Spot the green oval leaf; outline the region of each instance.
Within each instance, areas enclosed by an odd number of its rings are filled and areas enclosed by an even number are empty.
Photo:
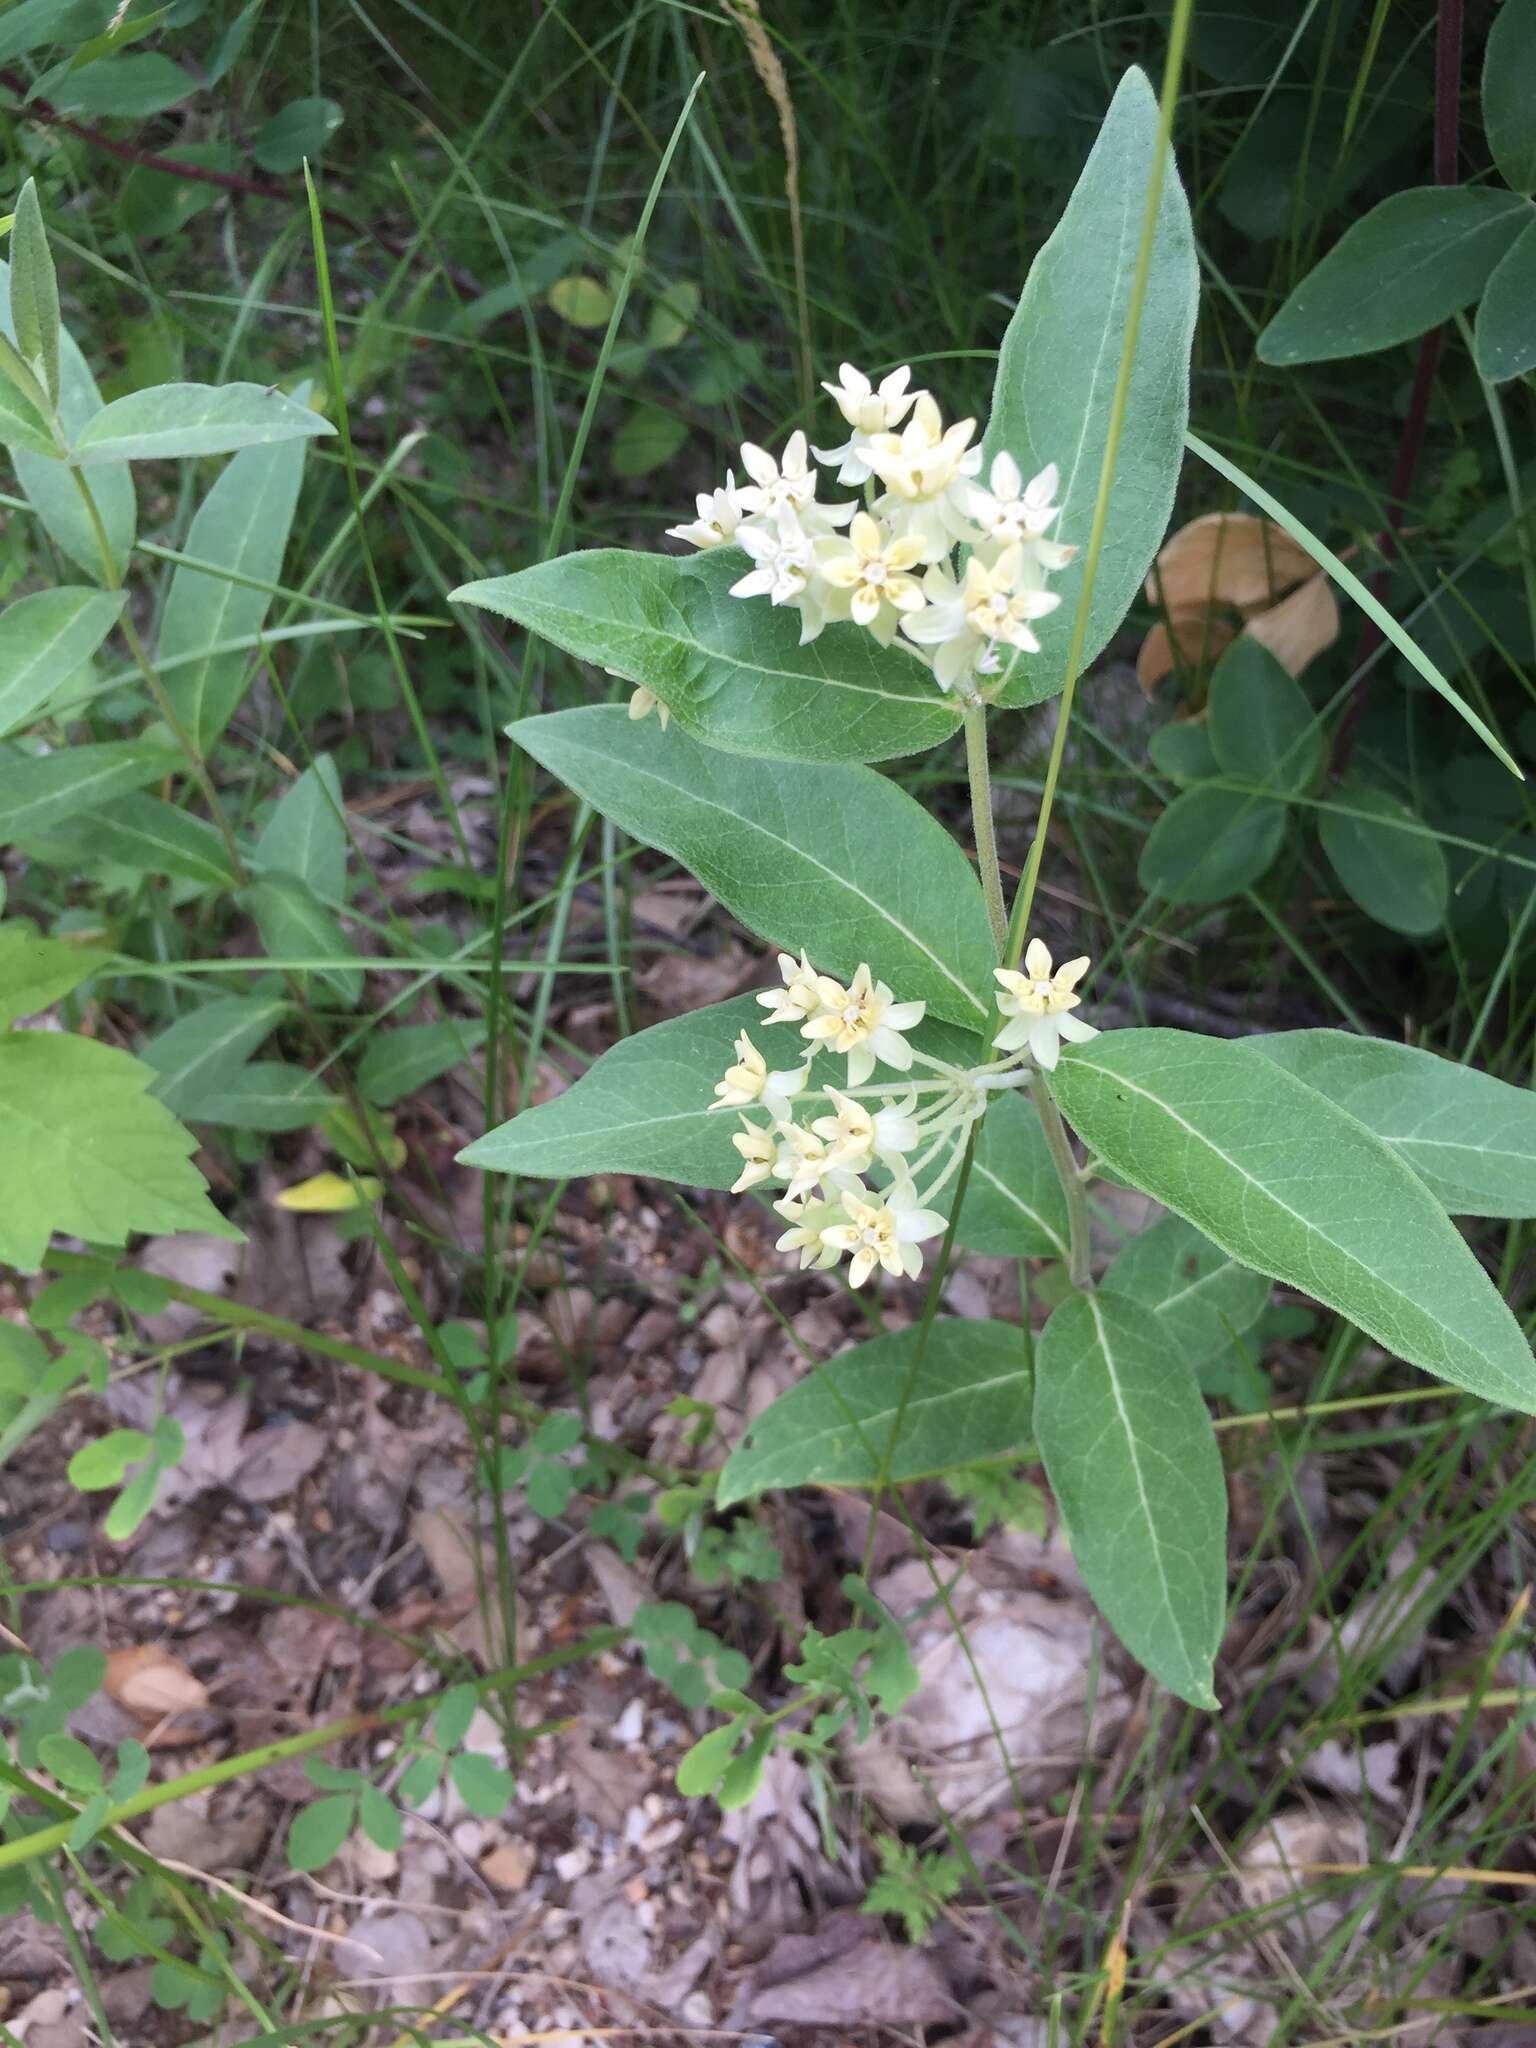
[[[133,740],[73,746],[48,755],[32,755],[0,761],[0,845],[45,838],[50,830],[85,810],[175,771],[183,757],[156,740]]]
[[[1258,1036],[1247,1042],[1366,1125],[1404,1159],[1451,1214],[1514,1219],[1536,1217],[1536,1093],[1423,1050],[1326,1028]]]
[[[1181,1216],[1168,1214],[1130,1240],[1114,1258],[1104,1276],[1104,1288],[1149,1310],[1162,1334],[1190,1367],[1196,1367],[1228,1346],[1257,1322],[1271,1296],[1270,1279],[1240,1264]]]
[[[1302,1291],[1343,1315],[1398,1357],[1492,1402],[1536,1412],[1536,1367],[1519,1325],[1439,1203],[1405,1162],[1362,1123],[1244,1041],[1221,1041],[1176,1031],[1127,1029],[1063,1051],[1052,1088],[1072,1125],[1112,1170],[1187,1219],[1240,1262]]]
[[[1536,7],[1528,0],[1505,0],[1495,13],[1488,35],[1482,81],[1482,110],[1489,146],[1501,176],[1513,191],[1526,194],[1536,193]]]
[[[985,1022],[996,955],[979,883],[951,836],[894,782],[862,766],[760,763],[704,746],[651,720],[633,722],[621,706],[594,706],[523,720],[508,729],[517,743],[627,832],[686,864],[735,916],[770,942],[846,978],[865,960],[900,1000],[926,1000],[933,1014],[975,1029]]]
[[[70,1791],[87,1794],[100,1793],[103,1783],[101,1764],[94,1752],[82,1741],[66,1733],[55,1732],[42,1735],[38,1741],[38,1757],[44,1768]]]
[[[351,1793],[337,1793],[321,1797],[301,1809],[290,1824],[287,1840],[288,1857],[293,1869],[306,1872],[319,1870],[334,1858],[352,1831],[357,1804]]]
[[[1322,733],[1310,702],[1292,675],[1267,647],[1249,635],[1240,635],[1223,654],[1211,677],[1208,720],[1209,741],[1219,768],[1226,775],[1281,796],[1299,795],[1311,785],[1322,760]]]
[[[121,1485],[130,1467],[149,1456],[153,1447],[150,1438],[139,1429],[125,1428],[112,1431],[77,1450],[70,1459],[67,1470],[70,1483],[81,1491],[98,1491]]]
[[[309,406],[296,403],[274,387],[242,382],[216,386],[191,383],[170,383],[135,392],[111,402],[87,422],[74,441],[72,459],[80,465],[214,455],[258,445],[330,434],[335,428]]]
[[[1217,903],[1252,885],[1266,873],[1283,844],[1287,813],[1283,801],[1209,784],[1197,784],[1178,795],[1149,833],[1137,869],[1142,887],[1176,904]]]
[[[627,413],[615,436],[611,454],[612,471],[620,477],[635,478],[650,474],[671,460],[689,439],[689,426],[686,419],[659,406],[641,405],[633,408]]]
[[[117,866],[142,875],[174,876],[201,884],[205,888],[232,889],[236,880],[227,845],[214,826],[165,800],[141,791],[119,798],[84,815],[56,819],[35,840],[46,843],[48,857],[55,861],[75,861],[88,871],[99,872],[104,866]]]
[[[1318,265],[1298,284],[1256,342],[1261,361],[1282,366],[1350,357],[1375,351],[1418,336],[1476,301],[1495,268],[1532,216],[1531,205],[1516,194],[1486,186],[1435,186],[1393,194],[1352,225]]]
[[[265,123],[252,145],[252,156],[263,169],[278,175],[300,170],[306,158],[317,158],[343,121],[343,108],[335,101],[325,97],[307,97],[290,102]]]
[[[1449,877],[1444,851],[1423,819],[1399,798],[1380,788],[1354,783],[1341,788],[1335,801],[1319,811],[1318,826],[1322,847],[1349,896],[1368,915],[1391,930],[1419,936],[1437,930],[1443,922],[1449,899]]]
[[[686,558],[611,550],[581,552],[510,575],[462,586],[450,598],[507,616],[584,661],[599,664],[654,692],[685,732],[726,751],[773,758],[849,762],[880,760],[933,747],[959,731],[960,709],[942,696],[930,673],[899,646],[885,648],[852,623],[832,625],[808,647],[798,645],[799,617],[789,608],[729,597],[729,586],[747,571],[747,556],[732,547]]]
[[[722,1471],[716,1500],[721,1509],[771,1490],[806,1485],[868,1487],[876,1483],[894,1426],[900,1421],[900,1434],[886,1476],[891,1483],[903,1483],[1020,1449],[1030,1441],[1033,1382],[1023,1334],[1014,1324],[945,1319],[932,1323],[913,1374],[921,1340],[918,1326],[860,1344],[813,1371],[767,1408],[750,1427]]]
[[[982,1121],[956,1238],[963,1247],[987,1256],[1068,1258],[1069,1227],[1065,1196],[1036,1111],[1023,1090],[995,1094]]]
[[[117,119],[145,119],[181,103],[195,92],[195,82],[189,73],[167,56],[156,52],[136,52],[101,60],[67,76],[51,86],[49,96],[60,109],[73,113],[108,116]]]
[[[693,1745],[680,1760],[675,1776],[676,1787],[685,1797],[701,1797],[713,1792],[723,1777],[733,1755],[740,1736],[741,1723],[736,1719],[710,1731]]]
[[[0,923],[0,1029],[5,1029],[21,1017],[34,1016],[82,983],[112,956],[107,953],[39,935],[31,925],[20,920]]]
[[[1072,1296],[1054,1311],[1039,1341],[1034,1419],[1043,1461],[1077,1562],[1096,1601],[1125,1644],[1154,1677],[1194,1705],[1214,1710],[1213,1663],[1225,1621],[1226,1486],[1210,1420],[1191,1367],[1170,1344],[1141,1304],[1100,1290]]]
[[[1480,376],[1493,383],[1507,381],[1536,367],[1536,221],[1531,222],[1518,237],[1492,273],[1477,310],[1474,326],[1474,354]]]
[[[1060,515],[1053,533],[1080,548],[1076,560],[1051,580],[1063,599],[1057,611],[1035,625],[1042,652],[1026,658],[1000,694],[1004,705],[1042,701],[1062,689],[1109,427],[1159,130],[1157,100],[1144,74],[1133,67],[1122,79],[1060,222],[1034,260],[1003,342],[984,445],[986,462],[1007,449],[1028,477],[1053,461],[1061,466]],[[1167,162],[1102,552],[1093,587],[1083,666],[1102,650],[1135,598],[1167,527],[1183,456],[1198,275],[1187,204],[1171,157]]]

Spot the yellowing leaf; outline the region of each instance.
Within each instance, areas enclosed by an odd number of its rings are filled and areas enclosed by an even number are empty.
[[[577,274],[557,280],[548,292],[547,303],[561,318],[578,327],[593,328],[604,326],[610,317],[613,304],[612,295],[602,283],[584,274]]]
[[[674,346],[685,338],[696,316],[700,300],[700,287],[692,280],[681,280],[668,287],[652,308],[648,324],[648,339],[653,346],[663,348]]]
[[[311,1214],[330,1214],[347,1212],[363,1204],[377,1199],[383,1192],[382,1182],[370,1177],[363,1177],[354,1182],[334,1173],[322,1172],[282,1191],[275,1197],[276,1205],[292,1213]]]

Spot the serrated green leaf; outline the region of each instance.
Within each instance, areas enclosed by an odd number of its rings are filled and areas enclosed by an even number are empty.
[[[1536,1218],[1536,1093],[1423,1050],[1324,1028],[1257,1036],[1248,1043],[1366,1125],[1408,1163],[1450,1214],[1504,1218]]]
[[[982,1121],[956,1240],[967,1249],[989,1256],[1067,1258],[1069,1251],[1069,1230],[1065,1196],[1034,1107],[1021,1090],[995,1094]]]
[[[84,815],[55,818],[44,834],[49,859],[73,858],[89,869],[110,863],[137,874],[176,876],[210,888],[231,889],[236,881],[228,850],[216,827],[161,798],[142,792],[116,798]]]
[[[0,761],[0,843],[26,843],[33,837],[41,838],[70,816],[176,771],[183,758],[156,741],[134,740],[73,746],[51,754]]]
[[[1505,0],[1494,15],[1487,39],[1482,80],[1482,110],[1489,146],[1501,176],[1514,193],[1536,193],[1536,9],[1529,0]]]
[[[886,649],[852,623],[834,624],[809,646],[798,645],[799,619],[789,608],[729,597],[729,587],[750,565],[740,549],[722,548],[689,558],[613,550],[580,552],[508,576],[462,586],[450,598],[507,616],[584,661],[596,663],[648,688],[669,707],[676,725],[711,746],[756,757],[847,762],[880,760],[933,747],[959,731],[960,713],[919,662],[896,646]]]
[[[190,560],[177,566],[172,576],[159,632],[158,657],[169,666],[164,684],[181,721],[202,754],[207,754],[224,732],[256,671],[251,655],[245,652],[210,653],[205,651],[258,634],[272,604],[269,592],[251,585],[272,584],[280,578],[304,470],[307,441],[297,438],[270,446],[246,448],[234,455],[206,494],[192,522],[183,551]],[[296,389],[295,403],[305,403],[308,385]],[[193,568],[190,561],[208,562],[209,570]],[[213,575],[214,568],[230,571],[230,578]]]
[[[1286,804],[1276,799],[1201,783],[1184,790],[1156,822],[1143,847],[1137,874],[1143,888],[1179,905],[1220,902],[1252,885],[1268,871],[1283,844],[1287,817]]]
[[[1299,795],[1311,785],[1322,760],[1322,733],[1310,703],[1293,676],[1268,648],[1249,635],[1240,635],[1221,657],[1211,677],[1208,719],[1209,740],[1219,769],[1230,777],[1281,796]]]
[[[287,1841],[289,1863],[298,1871],[312,1872],[320,1869],[334,1858],[353,1830],[358,1803],[352,1793],[335,1793],[323,1796],[302,1808],[290,1824]]]
[[[1114,1258],[1104,1276],[1104,1289],[1149,1311],[1166,1339],[1191,1368],[1228,1347],[1259,1320],[1270,1298],[1270,1279],[1240,1264],[1182,1217],[1170,1213],[1130,1240]]]
[[[755,1419],[722,1471],[716,1500],[721,1509],[769,1491],[803,1485],[870,1486],[876,1481],[897,1416],[902,1427],[887,1476],[893,1484],[931,1475],[1015,1449],[1031,1440],[1032,1381],[1023,1336],[1015,1326],[994,1322],[943,1319],[931,1325],[913,1377],[920,1340],[917,1326],[858,1344],[799,1381]]]
[[[17,349],[42,384],[51,405],[57,405],[60,387],[60,314],[56,276],[34,180],[28,177],[17,200],[10,239],[11,283],[11,311]]]
[[[152,1088],[158,1099],[179,1116],[191,1116],[205,1097],[230,1086],[249,1057],[280,1023],[290,1007],[286,999],[228,996],[204,1003],[160,1032],[143,1046],[140,1056],[157,1076]]]
[[[1479,303],[1474,324],[1474,355],[1480,376],[1494,383],[1510,380],[1536,367],[1536,220],[1526,227],[1495,268]]]
[[[1033,262],[1003,344],[984,445],[987,465],[1003,449],[1013,453],[1026,478],[1053,461],[1061,467],[1060,514],[1052,533],[1080,549],[1076,560],[1051,580],[1063,600],[1055,613],[1036,624],[1041,654],[1025,656],[1000,697],[1003,704],[1039,702],[1062,689],[1133,290],[1147,193],[1159,140],[1156,98],[1143,72],[1133,68],[1124,74],[1063,217]],[[1082,665],[1092,664],[1133,602],[1167,527],[1183,456],[1199,277],[1187,204],[1171,158],[1166,167],[1102,554],[1095,578]]]
[[[996,954],[978,881],[954,839],[898,786],[868,767],[751,761],[715,750],[649,720],[635,724],[621,707],[595,706],[519,721],[509,732],[522,747],[623,829],[686,864],[732,913],[771,943],[846,979],[865,960],[901,1001],[923,999],[938,1017],[977,1029],[986,1020]]]
[[[1484,185],[1424,187],[1391,195],[1350,226],[1321,262],[1299,283],[1257,340],[1258,355],[1267,363],[1284,366],[1345,358],[1373,352],[1419,336],[1476,302],[1493,271],[1532,217],[1530,204],[1513,193]]]
[[[485,1041],[485,1024],[474,1020],[453,1018],[432,1024],[377,1030],[371,1035],[357,1070],[357,1086],[365,1101],[379,1108],[390,1108],[460,1064],[467,1062]]]
[[[1343,1315],[1398,1357],[1492,1402],[1536,1413],[1536,1364],[1517,1322],[1439,1203],[1398,1154],[1353,1117],[1244,1041],[1222,1041],[1177,1031],[1126,1029],[1063,1051],[1052,1086],[1065,1115],[1111,1170],[1189,1220],[1240,1262],[1302,1291]]]
[[[54,1230],[97,1244],[120,1247],[133,1231],[157,1234],[193,1229],[235,1240],[241,1235],[210,1203],[202,1177],[190,1161],[195,1141],[146,1091],[154,1071],[112,1047],[59,1033],[12,1031],[0,1038],[0,1116],[7,1138],[6,1172],[0,1179],[0,1262],[35,1272]]]
[[[113,1431],[83,1446],[72,1455],[67,1468],[70,1483],[81,1491],[97,1491],[121,1485],[130,1467],[149,1456],[152,1449],[151,1439],[142,1431],[131,1427]]]
[[[220,454],[252,446],[331,434],[335,428],[309,406],[298,404],[272,386],[241,383],[213,386],[191,383],[170,383],[135,392],[111,402],[87,422],[74,441],[71,458],[80,466],[139,460],[161,460]]]
[[[292,875],[322,897],[340,899],[344,892],[348,840],[339,777],[330,755],[321,755],[285,790],[254,847],[253,864],[264,872]]]
[[[1339,789],[1335,800],[1318,813],[1318,830],[1323,849],[1348,894],[1366,914],[1392,930],[1417,936],[1437,930],[1443,923],[1449,900],[1449,875],[1444,850],[1423,819],[1399,798],[1380,788],[1352,781]]]
[[[18,920],[0,923],[0,1031],[21,1018],[36,1015],[89,978],[112,957],[108,953],[40,935],[28,922]]]
[[[1042,1455],[1073,1553],[1094,1598],[1123,1641],[1154,1677],[1192,1704],[1214,1710],[1213,1662],[1225,1622],[1226,1486],[1213,1431],[1191,1367],[1168,1342],[1143,1306],[1102,1289],[1072,1296],[1054,1311],[1036,1347],[1035,1427]]]

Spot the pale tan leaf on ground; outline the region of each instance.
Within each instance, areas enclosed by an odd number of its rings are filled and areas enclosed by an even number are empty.
[[[1171,612],[1223,603],[1242,609],[1268,605],[1314,570],[1313,558],[1277,524],[1246,512],[1215,512],[1191,520],[1165,543],[1146,582],[1146,597]]]
[[[283,1423],[272,1423],[255,1432],[243,1442],[241,1464],[234,1478],[234,1487],[246,1501],[263,1505],[287,1497],[321,1462],[329,1447],[329,1438],[316,1426],[300,1420]]]
[[[1176,610],[1150,628],[1138,652],[1136,671],[1141,688],[1149,695],[1176,666],[1197,667],[1213,664],[1235,637],[1236,628],[1230,619],[1202,604]]]
[[[1245,633],[1265,645],[1293,675],[1299,675],[1308,663],[1336,640],[1340,626],[1339,612],[1330,577],[1320,572],[1297,587],[1276,605],[1253,616],[1246,626]]]
[[[104,1688],[110,1696],[143,1720],[156,1720],[168,1715],[198,1711],[208,1706],[208,1690],[187,1668],[159,1646],[146,1644],[117,1649],[107,1654]]]

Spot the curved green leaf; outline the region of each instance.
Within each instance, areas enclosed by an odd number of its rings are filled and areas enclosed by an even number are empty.
[[[95,652],[121,613],[125,594],[64,585],[23,597],[0,612],[0,736],[20,730],[64,682]]]
[[[1422,818],[1397,797],[1377,787],[1352,782],[1339,790],[1337,800],[1319,811],[1318,830],[1323,849],[1348,894],[1366,914],[1390,929],[1410,935],[1422,935],[1440,928],[1449,902],[1449,874],[1443,849]]]
[[[74,861],[89,872],[109,863],[139,874],[175,876],[215,888],[232,888],[236,881],[227,846],[214,826],[167,801],[144,792],[136,792],[85,813],[53,818],[45,835],[47,857],[55,861]]]
[[[929,671],[898,646],[886,649],[853,624],[832,625],[810,646],[798,645],[799,617],[790,608],[729,597],[729,587],[749,566],[742,551],[725,547],[687,558],[614,550],[583,551],[507,576],[461,586],[450,597],[507,616],[584,661],[599,664],[654,692],[684,730],[722,750],[770,758],[845,762],[874,761],[931,748],[959,731],[960,709],[942,696]]]
[[[1169,1213],[1131,1239],[1117,1254],[1104,1275],[1104,1288],[1151,1311],[1162,1333],[1189,1367],[1196,1367],[1223,1350],[1257,1322],[1269,1300],[1272,1286],[1267,1277],[1240,1264],[1182,1217]]]
[[[846,978],[865,960],[901,1000],[925,1000],[937,1016],[977,1029],[986,1019],[996,953],[978,881],[954,839],[897,785],[866,766],[762,763],[706,747],[651,720],[633,722],[621,706],[592,706],[523,720],[508,729],[512,737],[563,782],[629,833],[685,863],[733,915],[770,942]]]
[[[1211,784],[1196,784],[1178,795],[1155,824],[1143,848],[1137,870],[1142,887],[1176,904],[1217,903],[1250,886],[1267,872],[1283,844],[1287,815],[1286,804],[1276,799]]]
[[[84,425],[73,441],[72,460],[82,466],[134,460],[159,460],[220,454],[252,446],[334,433],[333,425],[307,405],[299,404],[273,387],[241,382],[215,386],[191,383],[170,383],[131,393],[106,405]]]
[[[1207,732],[1217,765],[1225,775],[1283,797],[1299,795],[1311,785],[1322,759],[1322,733],[1310,703],[1290,671],[1259,641],[1244,633],[1225,651],[1211,676]]]
[[[1283,366],[1364,355],[1418,336],[1477,301],[1494,269],[1533,216],[1530,204],[1516,194],[1487,186],[1434,186],[1393,194],[1356,222],[1293,291],[1258,339],[1257,350],[1263,362]]]
[[[1536,7],[1528,0],[1505,0],[1495,13],[1488,35],[1482,80],[1482,111],[1489,145],[1500,175],[1514,192],[1536,194]]]
[[[982,1121],[956,1238],[964,1248],[987,1256],[1068,1258],[1069,1226],[1065,1196],[1034,1106],[1022,1090],[995,1094]]]
[[[0,923],[0,1030],[10,1026],[19,1018],[37,1014],[87,979],[110,959],[111,954],[42,935],[26,920],[10,920]]]
[[[1012,452],[1027,477],[1053,461],[1061,470],[1059,538],[1079,545],[1079,556],[1051,582],[1063,603],[1036,627],[1042,653],[1027,657],[1000,695],[1004,705],[1042,701],[1062,689],[1123,344],[1159,124],[1157,100],[1144,74],[1133,67],[1122,79],[1065,212],[1033,263],[1003,342],[984,445],[987,465],[1000,450]],[[1188,410],[1189,368],[1198,292],[1198,272],[1186,198],[1171,160],[1165,174],[1126,414],[1117,454],[1104,546],[1094,583],[1082,665],[1087,666],[1101,651],[1133,602],[1167,527],[1181,465]]]
[[[1140,1304],[1100,1290],[1072,1296],[1053,1312],[1037,1345],[1034,1419],[1041,1453],[1075,1559],[1098,1605],[1126,1645],[1154,1677],[1194,1705],[1214,1710],[1213,1663],[1225,1622],[1226,1487],[1214,1433],[1193,1372]]]
[[[1240,1262],[1315,1297],[1405,1361],[1491,1401],[1536,1413],[1536,1365],[1519,1325],[1439,1203],[1399,1155],[1360,1122],[1245,1041],[1222,1041],[1164,1029],[1128,1029],[1064,1050],[1052,1087],[1068,1120],[1110,1169],[1190,1221]]]
[[[878,1478],[893,1426],[900,1420],[900,1434],[887,1477],[894,1484],[940,1473],[1023,1448],[1030,1442],[1033,1383],[1023,1332],[1012,1324],[944,1319],[931,1324],[904,1408],[902,1402],[920,1335],[918,1325],[860,1344],[807,1375],[754,1421],[722,1470],[716,1502],[722,1508],[774,1489],[807,1485],[868,1487]]]
[[[1519,236],[1491,274],[1474,321],[1474,354],[1480,376],[1493,383],[1507,381],[1536,367],[1536,221],[1532,222]]]
[[[1317,1029],[1258,1036],[1247,1042],[1363,1123],[1405,1160],[1451,1214],[1505,1218],[1536,1218],[1536,1093],[1421,1049],[1328,1029]]]
[[[183,758],[158,741],[136,740],[74,746],[48,755],[28,756],[0,761],[0,845],[45,838],[52,828],[85,810],[175,771]]]

